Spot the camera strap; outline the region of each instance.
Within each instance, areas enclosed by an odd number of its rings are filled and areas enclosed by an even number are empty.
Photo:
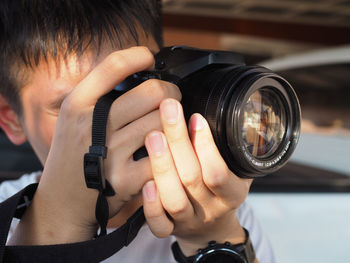
[[[84,154],[84,173],[86,185],[89,188],[95,189],[99,192],[96,204],[95,213],[97,221],[100,226],[100,236],[106,235],[106,228],[109,217],[109,208],[106,196],[115,196],[115,192],[104,175],[104,161],[107,157],[106,136],[106,130],[108,117],[111,105],[116,98],[116,94],[112,92],[105,95],[98,100],[94,108],[92,124],[92,144],[89,148],[89,153]]]
[[[0,204],[0,263],[7,263],[30,262],[45,263],[49,262],[53,263],[72,262],[83,263],[87,262],[91,263],[100,262],[111,256],[117,252],[122,248],[129,245],[136,236],[145,221],[142,207],[128,219],[126,223],[110,234],[87,241],[68,244],[33,246],[5,246],[13,216],[20,219],[29,205],[34,195],[38,184],[31,184],[10,198]]]
[[[87,187],[97,189],[99,193],[96,204],[95,216],[101,229],[100,234],[94,239],[87,241],[69,244],[48,245],[38,246],[6,246],[7,238],[13,217],[20,219],[29,205],[36,191],[38,184],[31,184],[10,198],[0,204],[0,263],[29,262],[47,263],[64,262],[100,262],[111,256],[132,242],[140,229],[145,222],[143,207],[139,208],[127,221],[126,223],[108,235],[106,233],[106,228],[109,216],[109,212],[108,203],[106,197],[114,195],[115,193],[112,187],[104,177],[103,170],[103,160],[107,155],[107,148],[105,147],[106,135],[106,128],[109,110],[116,97],[116,93],[112,92],[100,98],[95,107],[93,117],[92,140],[92,144],[89,149],[89,153],[85,154],[84,159],[84,173]]]

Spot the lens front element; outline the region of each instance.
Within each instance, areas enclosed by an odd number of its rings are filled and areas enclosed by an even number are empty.
[[[195,76],[197,81],[186,81],[187,90],[193,91],[193,87],[202,87],[202,91],[197,90],[191,93],[183,92],[183,100],[195,98],[193,108],[188,112],[199,112],[207,119],[213,134],[214,139],[222,156],[230,170],[241,177],[252,178],[260,177],[277,171],[287,162],[295,148],[298,141],[300,130],[300,108],[296,94],[288,82],[281,77],[266,69],[258,66],[235,66],[225,67],[221,66],[214,70],[210,68]]]
[[[286,114],[279,95],[272,87],[267,87],[256,90],[248,99],[242,109],[241,115],[243,113],[241,126],[242,128],[242,137],[246,148],[252,156],[259,159],[263,158],[267,158],[274,154],[276,150],[282,141],[286,131]]]

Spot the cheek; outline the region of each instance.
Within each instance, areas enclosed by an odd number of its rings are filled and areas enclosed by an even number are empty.
[[[33,128],[31,132],[30,131],[30,136],[29,140],[35,152],[39,158],[42,163],[44,164],[48,155],[50,148],[54,132],[55,125],[55,121],[44,121],[40,122],[40,121],[41,120],[37,119],[37,124],[33,126]],[[44,125],[41,123],[45,123]]]
[[[34,150],[42,163],[44,164],[48,155],[50,148],[54,132],[55,125],[55,121],[48,121],[42,122],[41,123],[39,119],[37,119],[37,124],[33,126],[33,128],[31,132],[30,131],[30,136],[29,140]],[[45,125],[41,124],[45,122]]]
[[[25,126],[26,133],[28,140],[41,162],[44,164],[50,149],[51,143],[53,136],[57,117],[52,115],[46,114],[40,110],[41,109],[32,105],[31,109],[26,111]]]

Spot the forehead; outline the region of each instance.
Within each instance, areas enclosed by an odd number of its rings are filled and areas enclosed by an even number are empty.
[[[57,108],[59,106],[60,102],[74,87],[78,83],[87,75],[98,62],[93,56],[87,53],[80,57],[75,56],[71,56],[63,60],[55,61],[48,59],[48,61],[40,63],[34,70],[29,73],[30,76],[26,86],[21,91],[20,96],[22,100],[23,108],[25,112],[34,108],[39,109],[45,108],[49,110]]]
[[[50,89],[50,92],[56,93],[60,93],[62,89],[67,88],[64,86],[75,84],[85,77],[99,62],[99,57],[96,57],[89,53],[87,53],[79,57],[74,55],[70,56],[65,59],[61,59],[56,61],[50,59],[46,62],[40,63],[37,68],[32,71],[30,80],[28,86],[32,88],[45,89]]]
[[[60,59],[56,60],[48,58],[48,60],[41,63],[29,73],[29,80],[21,91],[20,96],[22,100],[23,109],[28,108],[23,104],[28,103],[28,100],[34,100],[31,104],[35,102],[50,109],[58,109],[62,101],[71,90],[98,64],[109,54],[117,50],[106,47],[101,49],[98,55],[91,51],[86,51],[83,55],[79,56],[73,54],[64,59]],[[140,44],[149,47],[150,50],[155,53],[158,51],[158,47],[153,38],[144,38],[140,40]],[[136,45],[134,43],[130,43],[127,47]],[[31,98],[27,97],[31,94]]]

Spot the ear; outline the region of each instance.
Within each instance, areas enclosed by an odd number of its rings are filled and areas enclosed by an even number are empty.
[[[2,128],[11,142],[17,145],[23,144],[27,140],[23,129],[19,121],[19,117],[18,116],[11,107],[2,95],[0,95],[0,128]]]

